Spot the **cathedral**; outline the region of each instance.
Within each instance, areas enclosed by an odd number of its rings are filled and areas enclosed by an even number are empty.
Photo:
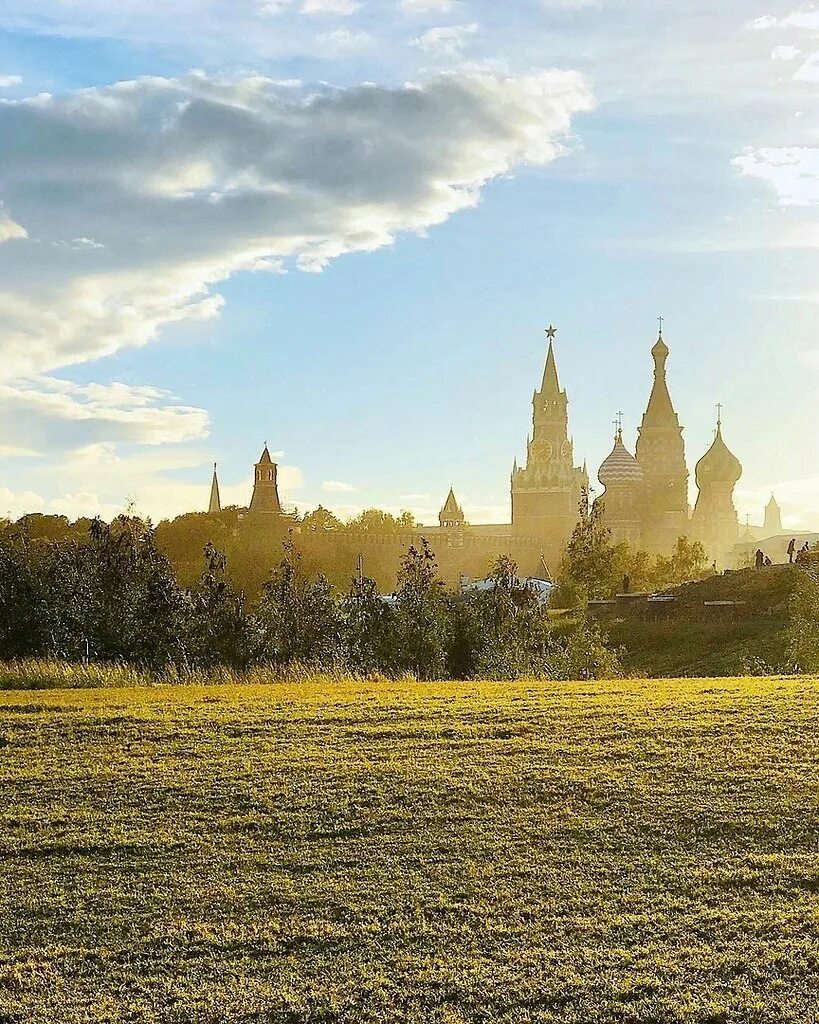
[[[668,388],[667,367],[670,351],[661,329],[652,350],[653,382],[632,455],[623,441],[622,422],[618,421],[612,450],[600,466],[598,478],[604,489],[596,498],[615,543],[623,541],[651,553],[669,553],[681,535],[701,541],[711,560],[724,567],[740,534],[732,495],[743,467],[724,442],[720,414],[713,443],[697,464],[694,474],[699,494],[692,514],[688,500],[689,473],[686,462],[683,431]],[[568,425],[568,398],[560,386],[554,348],[555,328],[547,329],[549,344],[542,385],[533,395],[533,430],[527,445],[526,465],[513,467],[511,485],[513,536],[533,538],[540,546],[548,564],[560,557],[578,520],[578,507],[582,494],[590,492],[587,468],[576,466]]]
[[[689,478],[682,427],[672,401],[666,372],[670,353],[661,328],[652,350],[653,381],[633,454],[624,443],[622,421],[618,418],[612,450],[599,468],[598,477],[603,489],[595,499],[614,540],[656,554],[670,554],[680,536],[701,541],[711,561],[722,567],[732,564],[731,551],[740,539],[733,493],[743,469],[723,439],[721,411],[717,420],[714,442],[694,467],[698,495],[692,512],[688,502]],[[548,347],[542,381],[532,398],[532,425],[523,466],[515,459],[511,475],[511,524],[470,525],[451,487],[439,514],[437,526],[419,526],[401,534],[379,537],[372,531],[358,539],[361,546],[390,543],[401,547],[427,536],[437,553],[468,572],[500,554],[511,554],[525,573],[546,575],[556,569],[579,518],[580,501],[591,492],[587,467],[575,465],[574,445],[569,432],[569,402],[566,390],[561,387],[555,352],[556,328],[547,329]],[[266,445],[255,468],[252,498],[240,517],[247,527],[263,527],[286,517],[277,490],[277,470]],[[208,512],[215,514],[222,508],[215,466]]]

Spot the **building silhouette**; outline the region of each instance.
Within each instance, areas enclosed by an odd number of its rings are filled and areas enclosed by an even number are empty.
[[[453,488],[450,488],[448,495],[444,504],[439,513],[439,526],[444,529],[454,529],[461,528],[467,525],[464,513],[455,496]]]
[[[533,431],[527,443],[526,464],[521,467],[514,463],[511,480],[512,536],[521,539],[526,538],[539,545],[547,561],[556,561],[565,547],[578,520],[579,504],[584,491],[588,491],[589,481],[586,469],[575,466],[573,444],[568,431],[568,395],[560,386],[554,349],[555,328],[550,327],[547,333],[549,340],[548,352],[540,389],[534,392],[532,400]]]
[[[720,566],[733,565],[741,544],[733,494],[743,468],[724,440],[721,410],[718,416],[713,443],[695,466],[698,494],[692,514],[689,508],[687,467],[683,431],[669,391],[667,369],[670,352],[661,329],[652,349],[653,379],[648,402],[638,430],[634,454],[626,447],[620,413],[611,450],[597,473],[604,490],[596,499],[613,540],[653,553],[669,554],[681,536],[701,541],[710,559]],[[555,328],[547,330],[548,346],[541,384],[532,396],[532,431],[527,443],[525,465],[519,466],[515,458],[511,476],[511,523],[470,525],[451,487],[433,526],[406,525],[352,530],[352,542],[362,552],[369,547],[394,548],[397,556],[425,536],[438,555],[461,572],[483,573],[494,558],[505,553],[515,558],[522,572],[533,575],[554,574],[579,518],[580,501],[590,493],[587,466],[577,466],[569,427],[567,391],[561,387],[555,352]],[[254,482],[250,505],[240,521],[264,532],[265,525],[298,529],[298,519],[283,510],[277,487],[277,469],[266,444],[254,471]],[[755,527],[753,536],[782,534],[780,509],[772,495],[762,531]],[[213,515],[221,510],[218,478],[214,464],[209,510]],[[333,530],[325,530],[327,544],[333,544]]]
[[[641,524],[641,547],[650,552],[665,552],[673,547],[678,537],[686,535],[689,514],[688,497],[688,470],[686,465],[683,432],[668,389],[666,371],[669,349],[663,338],[661,328],[657,341],[650,352],[654,361],[654,380],[648,403],[639,428],[635,455],[643,474],[640,516]]]
[[[277,476],[277,465],[272,460],[266,443],[258,463],[255,466],[254,486],[248,511],[248,515],[253,517],[266,516],[281,516],[283,512],[278,493]]]
[[[723,562],[727,553],[738,542],[739,528],[737,514],[733,499],[733,491],[742,474],[742,465],[725,444],[722,435],[721,415],[718,415],[714,442],[697,464],[695,470],[698,495],[691,522],[692,536],[703,544],[710,558],[718,563]]]
[[[595,500],[601,503],[606,523],[615,543],[625,542],[638,548],[642,539],[642,503],[644,480],[644,472],[634,455],[629,452],[623,441],[622,425],[618,422],[612,451],[600,466],[598,478],[605,490]]]
[[[216,514],[221,512],[221,502],[216,463],[214,463],[213,475],[212,479],[208,513],[211,514]]]

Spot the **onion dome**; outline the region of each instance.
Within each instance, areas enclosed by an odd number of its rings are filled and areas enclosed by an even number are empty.
[[[742,475],[742,465],[728,448],[723,440],[721,430],[721,421],[718,420],[715,439],[710,448],[697,464],[695,472],[697,485],[700,489],[708,484],[719,483],[735,485]]]
[[[618,428],[613,449],[600,467],[598,474],[599,481],[607,488],[612,485],[633,484],[641,482],[643,478],[643,471],[636,459],[628,450],[623,443],[622,436],[622,430]]]
[[[660,333],[657,341],[651,350],[651,354],[655,361],[655,363],[664,363],[670,354],[670,350],[663,338],[662,333]]]

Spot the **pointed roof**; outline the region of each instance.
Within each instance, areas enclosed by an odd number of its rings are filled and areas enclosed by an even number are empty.
[[[445,502],[439,513],[439,522],[441,526],[455,524],[465,524],[465,519],[464,514],[454,494],[453,488],[451,487]]]
[[[778,503],[775,498],[774,494],[772,493],[771,497],[765,509],[771,510],[775,510],[774,509],[778,510],[780,507]]]
[[[680,424],[667,387],[665,366],[670,351],[660,332],[657,342],[652,348],[651,352],[655,365],[653,386],[647,407],[642,422],[642,428],[649,427],[672,427],[679,428]]]
[[[715,437],[714,441],[706,453],[698,462],[695,469],[695,476],[698,487],[712,483],[721,483],[736,484],[742,475],[742,465],[728,448],[723,439],[721,429],[721,420],[718,419]]]
[[[460,514],[461,510],[455,497],[453,488],[451,487],[442,510],[444,512],[451,512],[456,514]]]
[[[555,357],[553,341],[550,338],[547,357],[541,387],[541,391],[555,396],[560,394],[560,386]]]
[[[257,465],[268,464],[273,463],[269,452],[267,443],[265,442],[264,448]]]
[[[213,474],[208,513],[212,514],[221,512],[221,506],[220,493],[217,472],[217,464],[214,462]]]

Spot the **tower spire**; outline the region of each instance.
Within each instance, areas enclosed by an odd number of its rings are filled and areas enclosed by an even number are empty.
[[[547,358],[542,381],[541,390],[547,397],[554,398],[560,394],[560,387],[556,364],[554,349],[554,339],[558,330],[551,325],[545,331],[547,337],[549,341]]]
[[[221,512],[221,506],[220,493],[217,472],[217,465],[214,461],[213,468],[213,472],[208,513],[215,514]]]

